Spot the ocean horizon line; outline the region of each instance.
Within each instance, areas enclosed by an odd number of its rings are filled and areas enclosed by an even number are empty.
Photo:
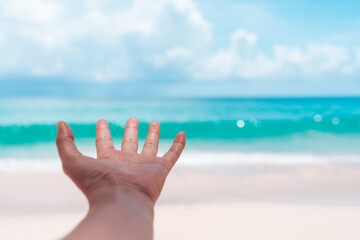
[[[339,100],[343,100],[360,99],[360,95],[264,95],[236,96],[203,96],[195,97],[163,96],[147,96],[143,97],[139,96],[124,96],[104,98],[100,97],[98,98],[94,98],[90,96],[45,96],[5,96],[0,94],[0,101],[5,100],[13,100],[17,101],[26,100],[42,100],[44,99],[49,100],[74,101],[72,100],[97,101],[158,101],[164,100],[177,101],[210,101],[214,100],[233,101],[240,100],[238,101],[249,100],[332,100],[330,99]]]

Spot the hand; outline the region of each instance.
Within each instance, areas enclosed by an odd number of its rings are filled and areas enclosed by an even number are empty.
[[[72,131],[65,122],[58,122],[58,135],[56,141],[64,172],[70,177],[85,195],[88,199],[90,207],[99,203],[110,202],[125,195],[129,195],[134,196],[133,199],[148,199],[153,206],[159,196],[167,176],[171,169],[178,159],[185,145],[186,134],[183,132],[178,133],[173,144],[167,153],[162,157],[157,157],[160,132],[160,125],[156,122],[150,123],[148,134],[143,148],[141,154],[137,153],[138,147],[138,120],[135,118],[130,118],[127,122],[124,134],[121,150],[115,150],[108,123],[104,120],[98,121],[96,127],[96,140],[97,158],[92,158],[81,154],[78,150],[74,142],[74,136]]]

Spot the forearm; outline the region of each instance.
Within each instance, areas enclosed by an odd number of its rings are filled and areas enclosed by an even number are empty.
[[[87,215],[84,219],[64,240],[88,239],[88,240],[97,239],[105,239],[109,240],[113,239],[140,240],[151,240],[153,237],[153,204],[142,193],[130,194],[118,193],[121,195],[114,197],[113,195],[110,199],[98,201],[93,204],[91,204]]]

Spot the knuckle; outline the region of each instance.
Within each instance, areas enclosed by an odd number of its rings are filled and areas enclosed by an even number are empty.
[[[61,142],[61,140],[58,136],[55,141],[58,146]]]
[[[107,149],[103,151],[99,151],[98,154],[98,158],[105,159],[110,159],[112,157],[113,153],[114,152],[107,150],[109,149]]]
[[[62,166],[63,171],[67,176],[71,177],[70,171],[71,172],[69,168],[69,164],[65,163],[63,163]]]
[[[56,143],[60,143],[64,141],[64,137],[58,135],[56,138]]]
[[[150,129],[153,133],[154,132],[158,133],[160,130],[160,124],[157,122],[152,122],[150,125]]]
[[[151,129],[153,130],[149,131],[149,134],[153,135],[151,136],[154,137],[158,137],[160,135],[160,131],[158,130]]]
[[[128,137],[124,139],[123,144],[137,144],[138,140],[137,138],[133,137]]]
[[[147,141],[147,143],[146,141],[144,145],[147,147],[153,147],[157,146],[157,143],[154,141]]]
[[[173,148],[171,148],[170,150],[169,148],[169,153],[172,153],[176,155],[176,156],[180,155],[180,153],[177,149]]]
[[[138,120],[136,118],[133,118],[129,119],[125,127],[125,131],[127,129],[136,129],[137,131],[138,127]]]
[[[108,136],[100,136],[102,137],[97,137],[95,141],[96,143],[100,143],[104,141],[112,141],[112,137]]]
[[[57,144],[60,144],[65,142],[72,141],[70,142],[74,141],[74,138],[70,136],[57,136],[56,141]]]
[[[124,143],[122,145],[123,150],[124,149],[137,149],[138,146],[137,143],[133,143],[128,142]]]

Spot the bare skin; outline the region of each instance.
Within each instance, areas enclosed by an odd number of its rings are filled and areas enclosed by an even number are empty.
[[[72,131],[65,122],[58,122],[58,135],[56,141],[64,172],[68,175],[85,195],[89,203],[89,210],[87,215],[77,227],[63,239],[69,240],[76,239],[108,239],[147,240],[153,238],[153,227],[154,205],[160,194],[167,176],[179,157],[185,145],[186,137],[184,132],[179,132],[168,152],[162,157],[157,157],[160,132],[160,125],[156,122],[150,123],[148,134],[142,152],[138,154],[138,119],[130,118],[127,122],[124,134],[121,150],[115,150],[108,124],[105,120],[98,121],[96,128],[96,139],[97,159],[85,156],[79,152],[74,142],[74,136]]]

